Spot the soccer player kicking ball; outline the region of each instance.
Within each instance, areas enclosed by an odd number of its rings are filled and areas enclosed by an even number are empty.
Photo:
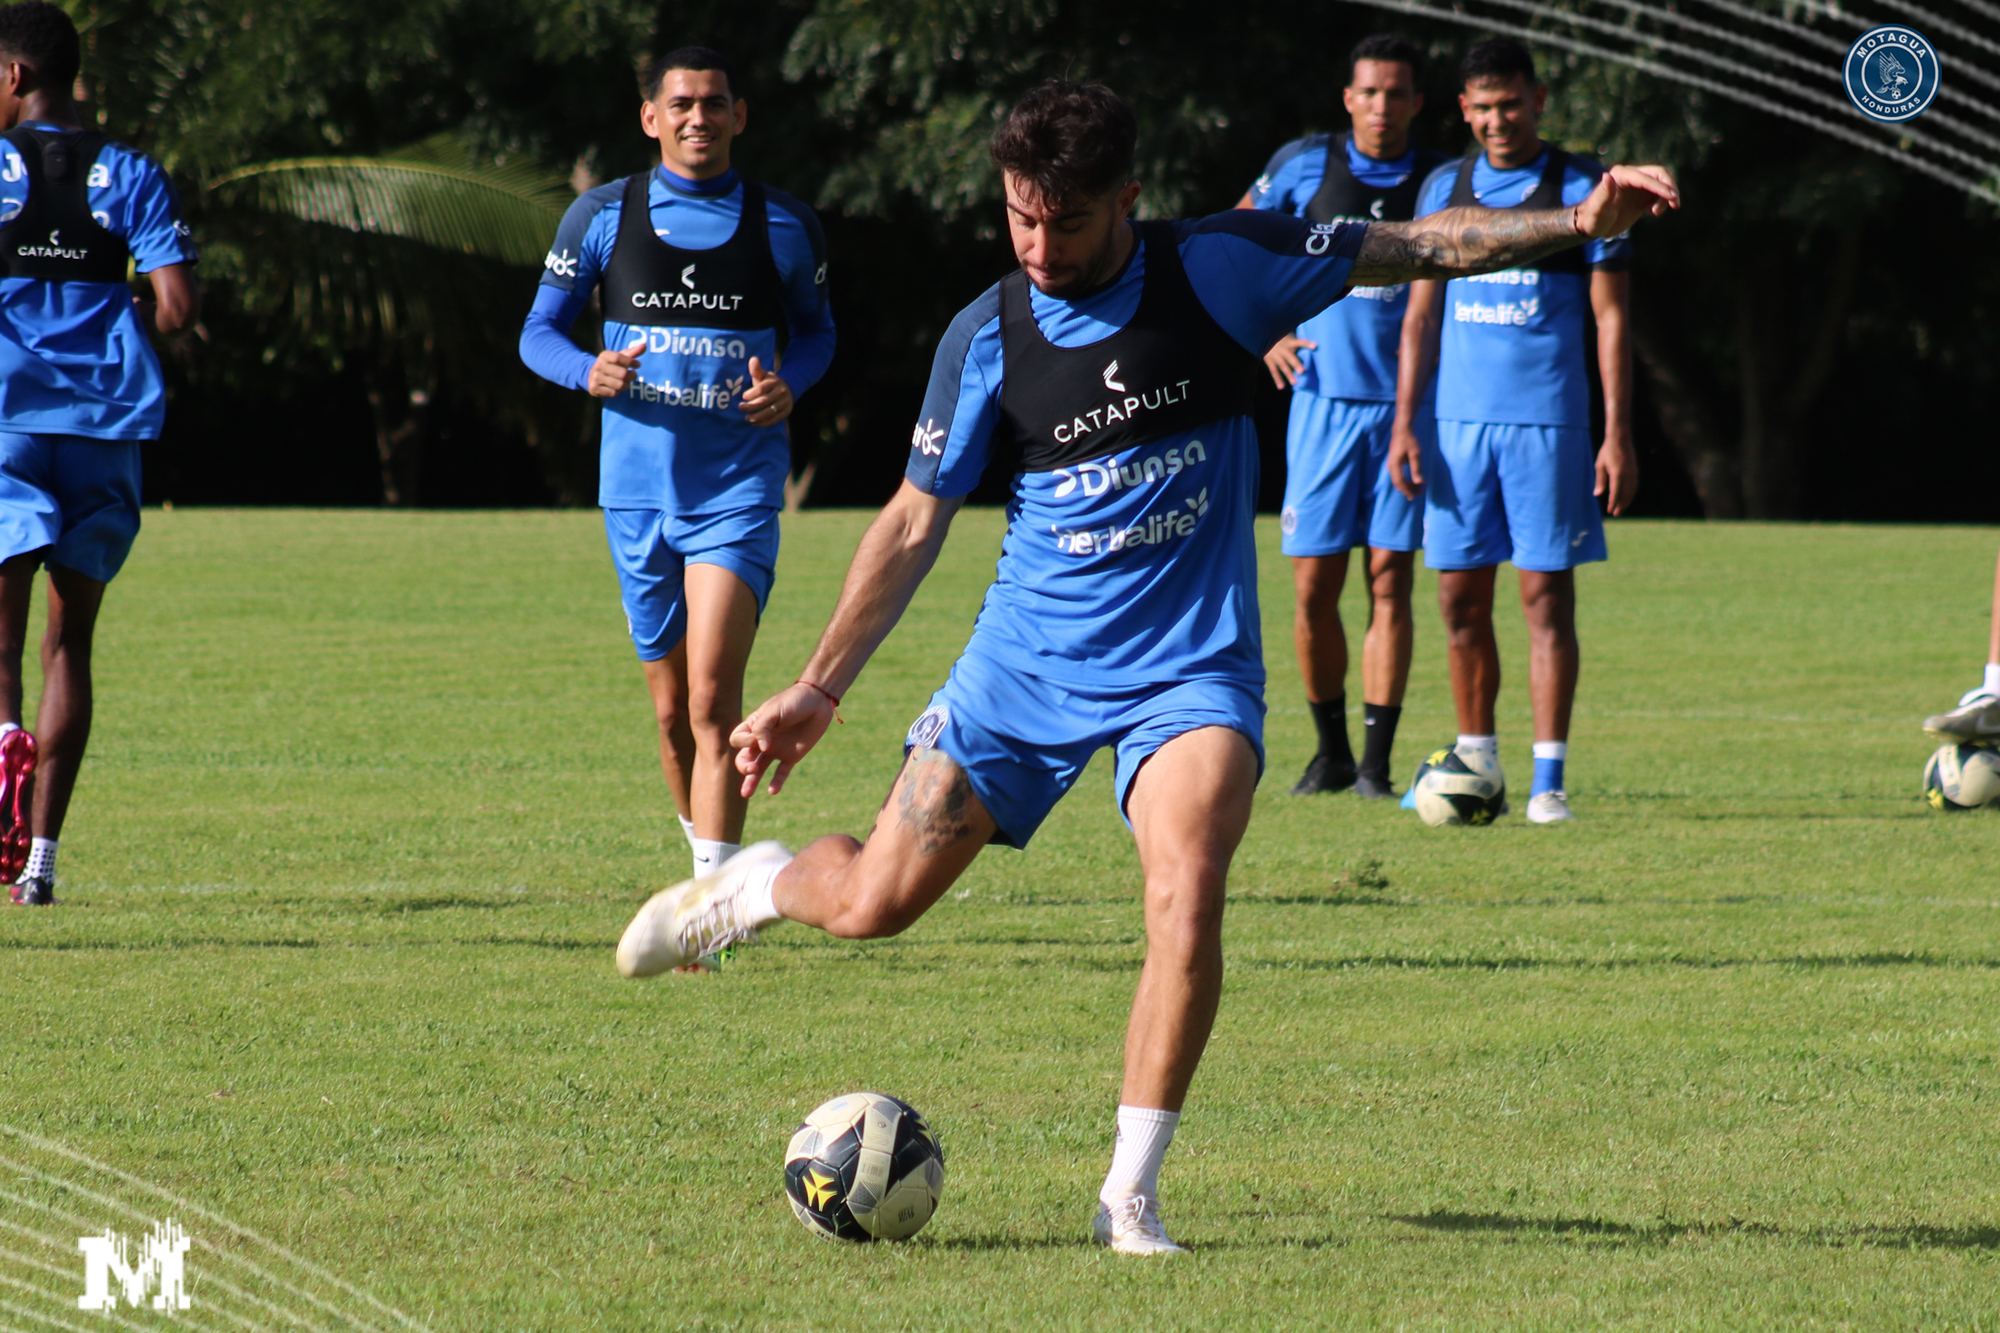
[[[1497,565],[1512,559],[1530,632],[1530,681],[1535,729],[1534,780],[1526,817],[1537,825],[1571,820],[1563,769],[1578,672],[1574,568],[1607,557],[1597,495],[1614,516],[1630,506],[1638,481],[1630,427],[1632,366],[1628,327],[1630,242],[1614,233],[1506,270],[1414,286],[1404,324],[1396,424],[1388,465],[1392,483],[1411,499],[1426,489],[1425,563],[1440,572],[1439,601],[1448,633],[1450,670],[1460,732],[1455,749],[1467,766],[1500,780],[1495,714],[1501,669],[1492,625]],[[1474,45],[1462,61],[1461,109],[1482,151],[1435,172],[1422,189],[1418,215],[1476,205],[1526,211],[1575,205],[1592,196],[1605,169],[1540,141],[1535,128],[1547,97],[1525,48],[1497,38]],[[1592,458],[1585,334],[1587,316],[1595,316],[1606,436]],[[1433,365],[1437,374],[1435,449],[1421,439]]]
[[[2000,566],[1996,566],[1992,624],[1990,632],[1989,659],[1985,667],[1982,685],[1963,696],[1954,710],[1925,719],[1924,728],[1932,737],[1949,742],[1993,745],[2000,742]]]
[[[194,325],[198,316],[194,248],[167,175],[147,157],[82,126],[70,94],[81,64],[78,32],[63,8],[25,2],[0,7],[0,345],[0,715],[0,865],[17,905],[52,905],[58,841],[86,748],[92,715],[91,647],[104,592],[127,558],[140,526],[142,442],[159,437],[166,398],[160,365],[141,322],[166,335]],[[41,647],[43,681],[34,737],[22,729],[22,659],[37,571],[48,574],[48,621]],[[133,267],[150,278],[152,300],[135,299],[127,278]]]
[[[1287,435],[1287,476],[1282,521],[1282,549],[1292,560],[1295,590],[1294,642],[1319,745],[1292,795],[1354,789],[1365,798],[1392,798],[1390,761],[1413,651],[1411,600],[1415,553],[1422,541],[1423,506],[1389,485],[1386,468],[1397,387],[1397,359],[1409,286],[1362,287],[1279,340],[1263,358],[1275,382],[1293,387]],[[1444,156],[1411,144],[1409,125],[1424,103],[1416,84],[1420,53],[1403,38],[1375,34],[1354,47],[1342,103],[1352,119],[1350,134],[1303,137],[1280,148],[1239,205],[1305,217],[1316,224],[1412,218],[1419,188]],[[1338,606],[1353,547],[1364,546],[1371,612],[1362,655],[1364,754],[1357,770],[1347,732],[1345,686],[1349,653]],[[1427,444],[1435,435],[1428,401],[1413,426]]]
[[[700,876],[738,851],[745,814],[728,736],[742,716],[742,677],[773,578],[790,453],[784,420],[832,359],[836,334],[826,298],[825,244],[818,220],[805,204],[740,176],[730,165],[732,142],[745,128],[747,111],[723,57],[693,46],[657,59],[644,76],[640,123],[660,147],[661,166],[581,195],[561,223],[520,342],[523,361],[544,378],[603,399],[599,499],[629,627],[655,707],[664,774]],[[602,298],[604,352],[592,356],[568,336],[595,289]]]
[[[960,312],[942,340],[901,488],[862,539],[832,618],[798,682],[758,707],[735,732],[746,790],[768,772],[774,792],[834,720],[836,708],[932,566],[954,515],[998,449],[1013,474],[1010,525],[998,569],[964,653],[906,737],[906,761],[867,841],[822,837],[794,857],[774,842],[750,847],[715,875],[656,894],[623,933],[616,960],[628,977],[680,967],[788,918],[850,939],[897,935],[933,905],[990,841],[1022,847],[1100,746],[1116,749],[1116,790],[1141,854],[1148,949],[1129,1023],[1116,1148],[1093,1231],[1100,1242],[1129,1255],[1175,1252],[1158,1214],[1158,1172],[1215,1016],[1222,980],[1221,924],[1226,870],[1247,823],[1261,764],[1262,680],[1252,529],[1258,458],[1250,404],[1263,350],[1357,283],[1384,284],[1511,265],[1626,228],[1641,213],[1674,203],[1674,183],[1664,170],[1618,168],[1581,207],[1498,214],[1472,207],[1413,224],[1323,224],[1244,210],[1193,221],[1133,223],[1135,119],[1108,89],[1053,81],[1028,94],[997,129],[992,152],[1003,174],[1007,227],[1021,267]]]

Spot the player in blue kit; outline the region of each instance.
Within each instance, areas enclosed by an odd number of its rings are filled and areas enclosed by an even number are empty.
[[[1287,435],[1287,477],[1282,519],[1282,551],[1292,559],[1295,591],[1294,644],[1319,744],[1292,793],[1301,795],[1352,788],[1367,798],[1393,798],[1389,766],[1412,656],[1414,551],[1421,545],[1423,506],[1390,486],[1385,467],[1394,415],[1397,359],[1408,286],[1362,287],[1279,340],[1263,358],[1277,384],[1293,388]],[[1281,147],[1238,207],[1271,209],[1318,222],[1410,219],[1420,185],[1444,156],[1411,144],[1410,125],[1424,103],[1417,86],[1420,53],[1403,38],[1375,34],[1353,48],[1343,102],[1352,122],[1349,135],[1311,135]],[[1352,551],[1365,545],[1370,618],[1362,655],[1364,754],[1357,767],[1347,734],[1345,685],[1349,653],[1338,606]],[[1428,411],[1416,420],[1420,436],[1433,434]]]
[[[1405,321],[1391,479],[1407,496],[1426,488],[1426,564],[1440,572],[1439,600],[1448,633],[1451,677],[1460,733],[1455,748],[1466,764],[1500,779],[1495,713],[1501,670],[1492,624],[1497,565],[1514,562],[1530,634],[1530,683],[1534,720],[1534,779],[1526,818],[1539,825],[1571,820],[1564,770],[1580,657],[1575,631],[1575,567],[1607,557],[1598,497],[1612,516],[1629,507],[1639,481],[1631,430],[1632,359],[1629,332],[1629,240],[1621,234],[1503,271],[1414,285]],[[1481,151],[1435,172],[1423,186],[1419,215],[1471,205],[1528,210],[1577,204],[1591,195],[1604,168],[1541,141],[1536,128],[1547,98],[1526,49],[1512,41],[1497,39],[1476,44],[1463,59],[1461,108]],[[1606,433],[1593,458],[1585,337],[1594,318]],[[1419,438],[1435,366],[1436,448]]]
[[[57,845],[88,741],[93,705],[90,650],[106,587],[125,562],[140,526],[142,442],[157,438],[164,423],[165,395],[160,364],[143,325],[166,335],[192,326],[199,316],[194,247],[168,176],[146,156],[82,127],[70,94],[81,63],[77,29],[64,11],[51,3],[0,6],[0,318],[0,711],[0,865],[15,905],[53,905]],[[37,571],[46,568],[49,606],[41,651],[43,686],[33,735],[22,729],[22,662]],[[136,299],[127,280],[133,270],[150,278],[151,300]]]
[[[1253,531],[1258,461],[1250,406],[1263,350],[1357,284],[1379,285],[1505,266],[1618,231],[1675,196],[1667,172],[1619,167],[1579,210],[1447,212],[1420,224],[1324,224],[1244,209],[1194,221],[1133,223],[1135,120],[1107,89],[1053,81],[1028,94],[995,131],[1008,228],[1020,267],[961,311],[942,339],[901,488],[862,539],[830,623],[796,684],[759,706],[734,734],[746,791],[768,773],[773,792],[834,721],[838,706],[933,564],[955,513],[989,467],[1005,468],[1013,483],[1000,563],[963,655],[905,737],[906,761],[867,841],[822,837],[794,858],[775,842],[749,847],[717,873],[655,894],[623,933],[616,958],[626,976],[659,974],[756,936],[758,928],[788,918],[849,939],[897,935],[930,909],[989,841],[1022,848],[1098,748],[1115,749],[1115,787],[1143,863],[1147,952],[1129,1022],[1116,1145],[1093,1228],[1097,1241],[1128,1255],[1176,1252],[1158,1217],[1158,1173],[1216,1014],[1222,979],[1221,928],[1226,870],[1246,827],[1262,762],[1262,668]]]
[[[584,193],[567,211],[545,263],[546,272],[521,338],[522,359],[542,377],[603,399],[599,499],[629,627],[655,707],[664,773],[700,876],[738,851],[746,811],[727,738],[742,716],[742,678],[773,578],[790,451],[784,421],[833,358],[835,329],[826,297],[825,239],[815,214],[798,200],[740,176],[730,165],[731,145],[748,118],[725,60],[713,50],[689,46],[654,61],[644,78],[641,125],[660,144],[660,167]],[[604,352],[592,356],[568,336],[595,289],[602,297]]]

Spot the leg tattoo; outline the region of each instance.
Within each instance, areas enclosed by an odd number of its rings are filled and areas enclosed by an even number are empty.
[[[966,818],[966,808],[972,794],[966,772],[944,754],[932,748],[917,748],[910,751],[898,799],[898,820],[917,835],[922,853],[930,856],[970,835],[971,827]]]

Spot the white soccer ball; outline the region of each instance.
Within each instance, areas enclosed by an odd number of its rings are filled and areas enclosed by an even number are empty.
[[[2000,755],[1991,749],[1967,744],[1947,743],[1936,751],[1926,766],[1924,782],[1926,797],[1934,807],[1943,810],[1960,810],[1984,807],[2000,802]]]
[[[1495,774],[1476,770],[1454,749],[1445,749],[1433,753],[1420,766],[1413,784],[1415,795],[1414,804],[1419,817],[1429,826],[1488,825],[1501,813],[1504,801],[1504,784]]]
[[[944,1171],[941,1147],[919,1113],[905,1102],[884,1094],[861,1092],[836,1097],[812,1111],[789,1141],[785,1164],[785,1191],[800,1222],[818,1235],[857,1242],[905,1239],[920,1230],[932,1216],[941,1196]]]

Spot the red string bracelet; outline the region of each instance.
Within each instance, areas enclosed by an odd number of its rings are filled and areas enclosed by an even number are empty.
[[[844,720],[839,713],[840,699],[823,687],[811,681],[801,678],[794,683],[804,685],[828,699],[835,709],[835,721],[844,725]]]

